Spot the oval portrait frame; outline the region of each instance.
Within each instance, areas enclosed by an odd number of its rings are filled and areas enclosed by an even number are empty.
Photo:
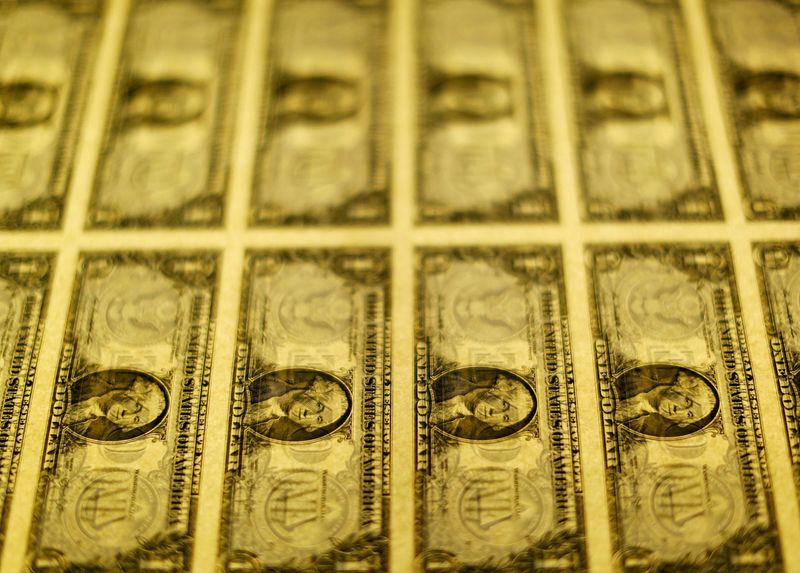
[[[516,436],[526,429],[535,418],[538,412],[538,398],[531,382],[515,372],[502,368],[491,366],[462,366],[445,371],[431,380],[429,386],[429,397],[432,411],[434,406],[437,402],[435,389],[437,384],[442,383],[448,377],[458,372],[492,372],[496,375],[501,374],[522,385],[532,399],[531,409],[522,420],[509,426],[514,430],[499,436],[487,438],[471,438],[457,435],[444,429],[437,424],[431,423],[434,428],[443,434],[453,439],[463,442],[478,444],[495,443]],[[474,385],[473,389],[484,388],[488,390],[489,386]],[[455,396],[465,394],[453,394]]]
[[[313,368],[298,367],[294,368],[281,368],[258,375],[249,382],[245,390],[246,402],[245,419],[249,410],[253,407],[253,387],[258,384],[263,383],[269,378],[291,373],[303,373],[311,377],[319,377],[343,390],[347,403],[344,414],[327,426],[323,427],[324,431],[318,435],[311,436],[300,439],[283,439],[255,429],[252,424],[246,424],[246,428],[260,437],[270,441],[287,445],[309,443],[327,438],[338,431],[350,420],[353,410],[353,396],[351,391],[341,379],[330,372]],[[296,389],[305,391],[306,387]],[[282,396],[285,392],[276,396]]]
[[[615,424],[622,426],[629,432],[643,438],[652,440],[673,441],[682,439],[700,434],[718,418],[721,407],[721,399],[719,391],[705,374],[684,365],[663,362],[659,363],[654,362],[637,365],[625,369],[615,376],[611,385],[615,400],[615,405],[621,401],[620,382],[624,377],[635,371],[650,368],[682,370],[698,378],[710,389],[715,400],[714,405],[710,413],[701,419],[702,425],[698,422],[696,428],[681,434],[665,436],[652,434],[631,428],[626,422],[619,422],[615,420]]]
[[[79,385],[104,375],[124,374],[142,378],[157,387],[164,397],[165,405],[163,409],[153,421],[143,426],[145,430],[138,434],[120,439],[99,439],[87,436],[67,425],[63,426],[77,436],[90,443],[107,445],[131,443],[140,439],[156,430],[168,417],[170,406],[170,397],[166,384],[153,374],[132,368],[109,368],[90,372],[82,375],[71,382],[67,390],[67,404],[65,412],[73,405],[74,389]]]

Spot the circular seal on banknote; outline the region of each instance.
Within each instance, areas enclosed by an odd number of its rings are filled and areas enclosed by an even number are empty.
[[[658,339],[681,339],[689,337],[699,330],[703,323],[703,313],[704,305],[700,294],[691,282],[679,275],[664,273],[643,273],[637,280],[631,281],[630,285],[620,298],[624,301],[623,307],[629,321],[644,332],[647,336]]]
[[[138,346],[151,344],[167,340],[171,335],[177,326],[180,300],[179,294],[170,281],[161,277],[154,280],[151,273],[131,273],[128,280],[120,280],[111,284],[100,296],[98,303],[100,314],[105,320],[105,324],[113,337],[125,343]]]
[[[119,442],[138,438],[150,432],[164,420],[168,413],[169,395],[163,383],[152,375],[140,371],[125,369],[113,369],[90,373],[74,381],[68,389],[68,402],[62,423],[73,432],[88,440],[99,442]]]
[[[329,435],[341,428],[350,416],[352,409],[352,399],[349,389],[341,380],[329,373],[315,369],[292,368],[270,372],[255,379],[248,387],[248,404],[245,421],[249,428],[264,437],[284,442],[297,442],[313,440]]]
[[[350,508],[351,498],[348,493],[329,472],[323,470],[297,469],[283,472],[271,488],[267,496],[263,510],[267,526],[279,540],[295,548],[306,548],[317,547],[335,537],[348,522],[352,512]]]
[[[431,382],[432,401],[430,419],[432,424],[447,435],[463,440],[475,441],[496,440],[511,436],[523,430],[534,418],[537,406],[534,390],[524,378],[510,371],[491,367],[468,367],[448,371]]]
[[[720,405],[719,394],[714,384],[702,374],[686,367],[669,364],[648,364],[629,369],[618,376],[614,384],[616,402],[614,415],[617,422],[635,433],[651,438],[680,438],[694,434],[706,428],[718,416]]]
[[[687,464],[672,464],[662,468],[657,479],[650,487],[646,499],[651,520],[662,530],[665,539],[677,541],[690,539],[715,539],[727,530],[733,522],[736,511],[736,506],[733,493],[727,485],[706,468]]]
[[[485,273],[474,277],[462,276],[463,281],[452,297],[451,312],[456,323],[464,333],[473,339],[488,342],[498,342],[517,336],[527,325],[528,318],[527,305],[523,289],[511,282],[505,277]]]
[[[466,472],[462,478],[463,482],[458,498],[458,514],[466,529],[478,539],[495,544],[511,544],[515,541],[527,538],[535,532],[541,524],[546,513],[541,495],[534,484],[517,470],[500,467],[486,467]]]
[[[318,344],[329,343],[345,335],[350,325],[352,310],[350,294],[342,282],[335,277],[323,277],[305,274],[301,274],[276,287],[273,297],[278,322],[292,338],[308,343]]]
[[[91,471],[82,484],[72,514],[72,518],[81,537],[88,538],[91,542],[104,547],[113,547],[128,543],[144,534],[153,523],[158,515],[158,496],[152,484],[138,471],[109,467]]]

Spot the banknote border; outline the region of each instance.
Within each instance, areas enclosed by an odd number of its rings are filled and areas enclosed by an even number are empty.
[[[612,242],[606,243],[590,242],[583,245],[589,313],[593,351],[594,382],[596,386],[599,414],[602,422],[607,415],[603,407],[604,400],[597,344],[602,343],[604,352],[609,355],[608,337],[602,331],[596,259],[597,254],[614,249],[628,251],[638,255],[657,255],[661,253],[679,253],[688,250],[712,252],[723,258],[729,270],[725,279],[730,290],[730,314],[741,316],[741,307],[735,266],[729,242],[723,241],[700,243],[696,241]],[[710,573],[723,570],[728,572],[733,565],[720,550],[728,546],[750,545],[758,549],[768,546],[777,558],[774,564],[781,566],[781,542],[776,519],[774,495],[767,463],[767,454],[762,431],[760,404],[754,382],[747,390],[748,399],[751,405],[749,411],[753,419],[753,442],[758,451],[757,458],[759,475],[762,480],[766,517],[771,523],[771,529],[755,527],[750,535],[737,533],[730,537],[721,545],[707,552],[704,561],[686,558],[650,566],[670,571],[690,568]],[[622,534],[617,516],[617,481],[614,469],[608,467],[609,453],[619,460],[619,444],[607,445],[605,431],[602,438],[605,480],[613,563],[618,570],[632,573],[650,571],[648,567],[625,567],[621,562],[625,549],[622,545]],[[739,323],[734,326],[737,332],[737,346],[742,358],[742,371],[752,370],[746,332],[743,325]],[[737,463],[737,472],[741,477],[741,467]]]
[[[765,258],[768,249],[786,249],[792,251],[800,264],[800,242],[787,242],[761,241],[752,243],[752,249],[757,275],[765,327],[770,351],[774,379],[780,399],[787,447],[790,455],[793,476],[796,487],[800,488],[800,424],[800,419],[794,411],[797,407],[797,397],[792,393],[793,378],[800,375],[800,362],[791,365],[787,358],[783,334],[778,328],[772,295],[769,288]],[[785,363],[784,372],[779,366],[777,360],[779,355]]]
[[[228,186],[231,169],[232,145],[236,110],[235,105],[241,86],[240,67],[244,50],[239,35],[244,33],[243,24],[245,17],[244,0],[178,0],[177,4],[187,4],[204,9],[208,12],[230,12],[230,26],[225,34],[224,46],[216,52],[220,78],[215,120],[209,131],[209,141],[210,155],[206,185],[203,193],[156,216],[129,216],[123,213],[113,213],[108,220],[97,220],[101,199],[102,177],[110,151],[114,148],[121,121],[117,114],[123,103],[123,93],[131,77],[130,58],[124,54],[134,22],[135,10],[144,7],[166,4],[166,0],[132,0],[128,9],[119,58],[115,64],[112,93],[109,97],[109,108],[104,119],[101,144],[93,171],[91,188],[85,226],[87,230],[106,229],[164,229],[219,228],[223,226],[227,205]],[[201,204],[212,201],[218,213],[214,219],[207,221],[184,220],[183,212],[193,204]]]
[[[16,480],[18,467],[18,461],[22,450],[25,446],[25,436],[32,392],[35,380],[43,333],[46,322],[48,307],[51,295],[53,276],[57,255],[51,252],[1,252],[0,260],[5,261],[12,259],[37,259],[48,265],[48,269],[37,288],[40,292],[41,299],[38,310],[38,317],[33,346],[30,353],[30,358],[25,366],[25,375],[21,380],[24,384],[23,393],[16,431],[9,441],[13,444],[11,461],[6,490],[0,500],[2,507],[0,514],[0,551],[4,544]],[[6,400],[5,388],[2,395],[3,404]]]
[[[382,480],[380,494],[382,501],[380,534],[363,534],[339,540],[339,545],[314,557],[311,569],[298,566],[265,566],[259,569],[253,568],[251,573],[298,573],[305,571],[323,573],[335,569],[336,555],[348,554],[357,555],[365,553],[373,557],[377,554],[382,564],[382,571],[388,571],[390,560],[390,546],[389,542],[391,509],[390,491],[393,441],[391,436],[393,424],[392,399],[392,287],[392,249],[387,247],[368,247],[356,246],[315,249],[307,248],[251,248],[246,250],[242,269],[236,332],[237,349],[232,359],[230,401],[227,409],[226,426],[225,468],[221,504],[219,537],[217,545],[217,568],[223,572],[232,571],[227,564],[232,552],[230,536],[232,525],[234,475],[238,472],[239,461],[234,459],[232,449],[236,447],[232,424],[235,415],[234,411],[238,378],[249,380],[250,356],[249,351],[240,352],[238,344],[248,336],[249,314],[247,309],[252,289],[255,262],[266,256],[275,256],[290,260],[320,260],[329,261],[338,255],[347,254],[381,256],[384,262],[382,291],[384,296],[384,345],[381,357],[383,364],[383,393],[381,404],[383,408],[381,446],[382,450],[381,461]]]
[[[676,80],[681,89],[679,96],[683,105],[686,133],[686,141],[695,177],[701,184],[704,176],[708,178],[708,190],[702,187],[684,190],[683,194],[665,203],[659,213],[644,208],[619,209],[609,214],[593,214],[589,206],[592,200],[588,192],[590,175],[584,166],[583,151],[586,147],[581,124],[585,123],[580,90],[582,75],[582,67],[570,37],[570,7],[591,0],[564,0],[561,18],[561,26],[564,31],[564,54],[569,63],[570,90],[573,107],[571,125],[574,135],[571,144],[575,154],[575,165],[578,178],[581,218],[585,222],[623,222],[632,221],[675,223],[699,221],[716,222],[724,220],[724,214],[709,145],[707,131],[702,117],[698,91],[693,80],[696,76],[695,67],[688,53],[688,39],[684,12],[680,4],[673,0],[657,3],[646,0],[626,0],[649,9],[662,11],[665,17],[665,23],[670,32],[666,47],[672,54],[676,63]],[[679,215],[678,210],[678,200],[693,193],[707,193],[712,210],[708,216]]]
[[[552,152],[548,145],[553,143],[546,122],[548,107],[545,98],[543,59],[538,42],[539,4],[528,2],[517,3],[500,0],[483,0],[483,2],[504,10],[518,10],[522,67],[524,72],[525,102],[528,119],[526,123],[527,139],[531,146],[530,164],[533,168],[534,189],[511,197],[502,204],[494,204],[486,210],[465,210],[451,211],[443,215],[425,216],[423,211],[427,203],[424,196],[424,176],[420,167],[424,161],[426,145],[422,136],[428,114],[426,89],[430,75],[430,66],[425,62],[423,33],[425,20],[424,8],[425,2],[421,2],[416,19],[416,31],[413,41],[413,49],[416,55],[415,78],[417,93],[415,120],[417,134],[414,156],[416,174],[413,178],[415,203],[414,216],[416,225],[456,223],[489,223],[506,222],[518,224],[535,222],[546,223],[558,222],[559,218],[556,183],[554,178]],[[549,204],[548,212],[529,216],[515,214],[512,205],[527,194],[532,194]]]
[[[328,0],[331,2],[367,12],[368,26],[372,34],[372,49],[368,54],[373,68],[370,75],[371,90],[371,120],[369,130],[370,152],[369,163],[370,183],[369,188],[330,208],[321,216],[303,214],[279,216],[273,219],[258,217],[256,212],[262,207],[258,202],[258,182],[266,169],[264,162],[259,160],[264,157],[272,144],[275,121],[273,114],[273,84],[282,77],[273,58],[279,48],[274,32],[278,19],[276,15],[284,4],[298,4],[305,0],[274,0],[270,5],[272,10],[271,29],[268,34],[267,61],[261,71],[262,99],[258,116],[258,142],[254,151],[255,166],[252,170],[252,178],[248,188],[248,205],[247,226],[251,228],[297,228],[303,226],[326,227],[369,227],[389,225],[392,219],[391,198],[392,194],[390,157],[393,138],[386,115],[391,109],[391,77],[388,71],[391,62],[391,49],[388,45],[392,2],[401,0]],[[344,215],[340,221],[335,218],[351,204],[370,200],[375,197],[383,210],[382,215],[371,219],[348,219]]]
[[[167,531],[148,540],[140,540],[140,547],[131,551],[118,553],[116,557],[118,566],[125,570],[154,554],[159,556],[166,552],[182,555],[184,564],[190,564],[194,551],[200,478],[202,471],[211,369],[216,328],[222,257],[220,250],[206,249],[169,249],[137,250],[90,250],[82,251],[71,279],[68,312],[58,358],[53,390],[47,406],[47,432],[38,468],[35,502],[32,512],[32,524],[25,543],[25,569],[31,572],[37,571],[34,565],[37,554],[48,492],[53,472],[46,468],[48,452],[53,451],[53,469],[58,465],[58,444],[62,438],[62,426],[52,424],[53,408],[57,395],[60,378],[72,379],[74,363],[74,341],[81,293],[85,287],[86,267],[90,262],[117,259],[130,260],[153,264],[163,262],[172,257],[210,258],[214,264],[213,276],[205,287],[209,297],[206,344],[202,349],[204,360],[203,372],[196,375],[200,386],[197,413],[197,428],[195,445],[192,454],[189,483],[186,487],[188,493],[187,526],[185,531]],[[79,563],[69,564],[59,563],[58,568],[47,573],[70,573],[74,570],[98,573],[111,570],[104,567]],[[175,476],[170,472],[170,488]]]
[[[534,570],[537,551],[553,551],[554,554],[576,556],[578,561],[570,568],[561,570],[587,570],[587,553],[583,482],[583,462],[578,442],[574,442],[573,436],[580,436],[580,422],[577,416],[576,388],[571,347],[571,333],[566,295],[563,252],[561,244],[539,243],[522,245],[453,246],[428,246],[414,248],[413,313],[414,336],[411,351],[413,365],[413,389],[414,407],[411,413],[413,426],[414,500],[413,551],[416,568],[421,573],[425,573],[426,536],[427,525],[425,521],[426,497],[425,479],[420,475],[429,472],[428,467],[420,469],[418,446],[420,442],[419,419],[427,414],[427,386],[438,377],[430,377],[430,345],[427,340],[425,318],[426,291],[421,267],[426,257],[440,255],[469,260],[501,260],[502,256],[517,253],[534,252],[549,255],[556,263],[552,278],[548,281],[558,293],[559,306],[562,310],[558,323],[562,334],[561,349],[564,354],[564,365],[566,396],[573,410],[567,414],[573,427],[569,428],[573,459],[571,471],[573,480],[576,531],[556,530],[520,552],[507,555],[512,559],[509,566],[528,567],[519,571]],[[511,573],[516,569],[507,569],[489,558],[485,563],[470,565],[452,561],[454,571],[502,570]],[[424,361],[425,377],[420,377],[419,368],[420,360]],[[540,414],[546,399],[538,397]]]
[[[80,138],[79,132],[86,110],[92,71],[96,62],[99,45],[104,34],[102,29],[107,8],[105,0],[17,0],[21,6],[39,3],[59,9],[74,21],[79,20],[87,26],[82,32],[73,68],[73,77],[64,111],[63,122],[58,136],[48,184],[43,195],[16,209],[0,212],[0,230],[55,230],[61,227],[65,204],[68,197],[75,157]],[[49,222],[26,221],[26,217],[38,208],[52,210],[55,214]],[[13,4],[9,6],[0,5],[0,10],[15,9]]]

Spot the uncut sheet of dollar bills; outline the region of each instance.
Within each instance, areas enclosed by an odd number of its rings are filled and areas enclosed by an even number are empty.
[[[0,572],[5,573],[310,573],[757,572],[800,571],[800,0],[0,0]]]

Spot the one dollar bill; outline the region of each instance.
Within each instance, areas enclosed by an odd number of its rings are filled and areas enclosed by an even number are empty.
[[[553,247],[424,249],[417,257],[416,374],[415,378],[416,496],[416,552],[422,571],[578,571],[586,568],[576,404],[560,249]]]
[[[589,248],[592,319],[613,548],[617,565],[625,572],[701,567],[705,571],[779,571],[781,555],[752,368],[746,344],[730,252],[725,244],[646,245],[608,245]]]
[[[343,225],[386,223],[389,218],[387,115],[388,74],[385,44],[388,33],[388,2],[384,0],[276,0],[273,5],[264,109],[253,184],[251,222],[256,225],[314,224]]]
[[[102,5],[101,0],[31,0],[9,1],[5,0],[0,3],[0,228],[15,229],[52,229],[60,224],[75,151],[78,130],[88,88],[88,74],[91,70],[98,42]]]
[[[549,140],[545,131],[546,115],[542,98],[535,3],[518,0],[431,0],[420,3],[418,30],[418,100],[419,110],[417,156],[418,171],[417,182],[418,219],[422,222],[496,221],[552,220],[556,218],[556,204],[550,163]]]
[[[18,253],[12,254],[0,253],[0,401],[0,497],[0,549],[5,536],[8,514],[18,474],[19,458],[25,430],[39,354],[42,330],[49,293],[54,257],[48,254]]]
[[[689,49],[680,6],[675,0],[652,2],[648,0],[568,0],[565,4],[565,20],[572,71],[577,131],[577,151],[582,191],[584,216],[591,220],[654,220],[721,219],[722,212],[703,127],[688,53]]]
[[[134,0],[125,34],[109,119],[95,177],[94,190],[89,208],[88,225],[95,227],[148,227],[213,226],[221,224],[228,180],[232,114],[237,91],[238,37],[242,12],[242,0]]]
[[[81,256],[56,380],[29,546],[29,571],[52,573],[72,571],[186,571],[190,563],[202,455],[211,362],[217,259],[212,253],[164,252],[89,254]]]
[[[790,457],[793,467],[795,483],[800,487],[800,243],[761,243],[754,247],[756,260],[760,271],[762,300],[767,331],[787,434]]]
[[[766,219],[800,219],[800,195],[797,191],[800,180],[800,3],[782,0],[707,0],[706,5],[710,17],[712,36],[717,53],[723,98],[727,104],[734,150],[737,156],[739,173],[746,209],[751,218]]]
[[[333,251],[252,252],[247,257],[232,393],[228,458],[221,536],[221,569],[232,572],[360,571],[377,572],[388,571],[388,549],[391,345],[389,252],[382,250],[345,249]]]

